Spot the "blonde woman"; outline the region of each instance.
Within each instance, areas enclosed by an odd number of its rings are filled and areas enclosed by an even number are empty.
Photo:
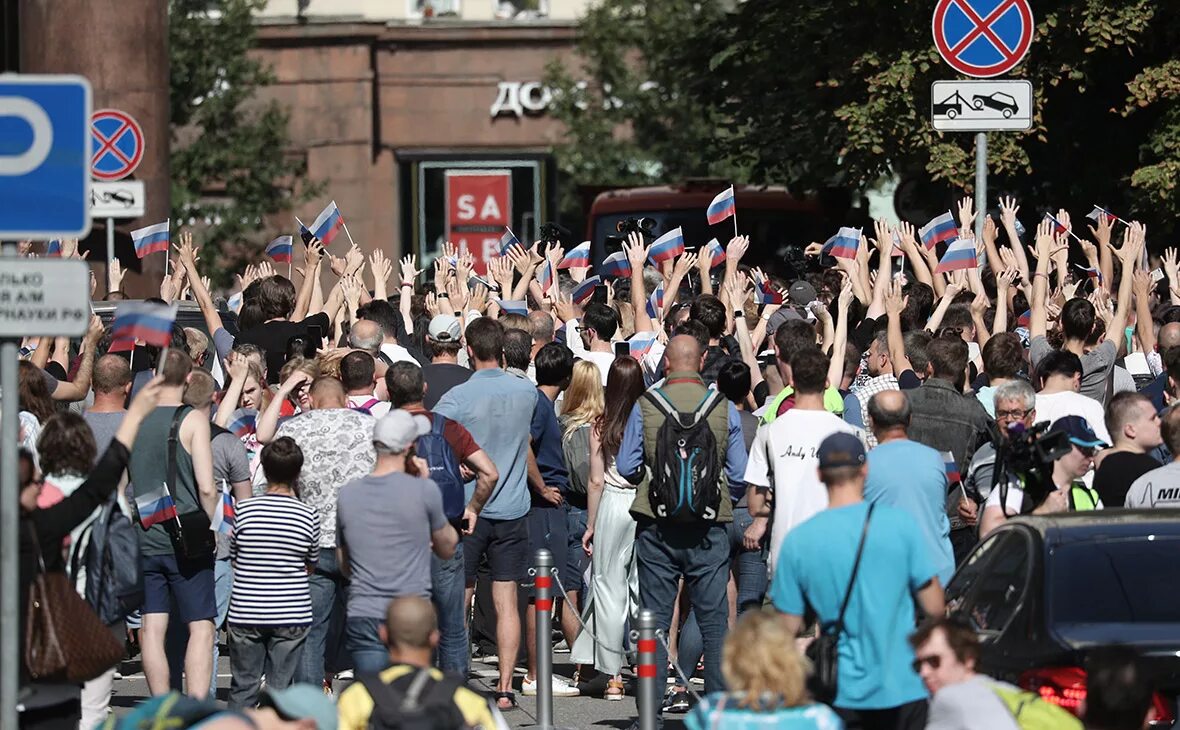
[[[565,564],[559,573],[566,591],[567,604],[572,611],[580,611],[583,576],[588,559],[582,548],[582,539],[587,527],[590,437],[593,426],[601,418],[604,408],[604,392],[601,375],[597,365],[589,361],[578,361],[574,363],[570,385],[565,391],[560,419],[562,430],[562,444],[564,460],[570,478],[570,489],[566,495],[567,514],[568,548]]]
[[[610,677],[605,696],[609,700],[621,700],[626,696],[620,670],[625,660],[624,627],[627,619],[634,611],[638,601],[638,581],[634,557],[635,521],[629,512],[635,496],[635,487],[620,476],[614,464],[629,414],[644,389],[643,371],[638,361],[630,357],[617,357],[608,374],[603,415],[595,423],[590,435],[587,527],[582,539],[583,549],[591,558],[591,576],[581,619],[588,629],[579,635],[571,651],[571,661],[577,664],[589,664]]]
[[[766,611],[751,611],[742,616],[726,638],[722,661],[722,671],[729,691],[709,695],[685,717],[686,730],[709,730],[714,727],[729,730],[749,730],[771,728],[778,730],[840,730],[844,724],[830,707],[811,701],[806,688],[811,664],[795,649],[795,638],[778,613]]]

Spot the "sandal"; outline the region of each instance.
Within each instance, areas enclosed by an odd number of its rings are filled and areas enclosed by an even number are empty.
[[[604,699],[611,701],[616,701],[623,700],[626,695],[624,685],[622,679],[610,679],[607,684],[607,688],[604,695]]]
[[[496,708],[502,712],[518,709],[515,693],[512,691],[506,691],[504,692],[495,692],[494,696],[496,700]],[[507,707],[501,702],[507,700]]]

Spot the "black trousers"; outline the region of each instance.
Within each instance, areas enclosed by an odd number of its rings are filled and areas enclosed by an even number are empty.
[[[838,708],[833,708],[845,723],[846,730],[923,730],[926,724],[928,708],[928,701],[924,699],[896,707],[878,710],[853,710]]]

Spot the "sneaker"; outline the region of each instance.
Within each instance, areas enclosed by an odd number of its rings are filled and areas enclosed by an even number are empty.
[[[577,687],[570,685],[565,679],[554,675],[551,682],[553,697],[572,697],[579,696],[580,692]],[[538,687],[536,679],[530,680],[526,678],[522,682],[522,695],[527,696],[536,696]]]
[[[351,669],[347,669],[340,672],[335,675],[335,679],[338,681],[352,681],[354,678],[354,671]]]
[[[690,707],[689,695],[686,691],[673,688],[665,696],[662,706],[662,711],[666,713],[679,714],[686,713]]]

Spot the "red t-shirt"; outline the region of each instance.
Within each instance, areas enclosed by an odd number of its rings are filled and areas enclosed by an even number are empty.
[[[461,424],[444,416],[443,436],[454,451],[460,462],[464,462],[473,454],[481,449],[468,430]],[[418,407],[403,409],[415,415],[422,415],[429,419],[433,420],[434,414],[424,408]]]

